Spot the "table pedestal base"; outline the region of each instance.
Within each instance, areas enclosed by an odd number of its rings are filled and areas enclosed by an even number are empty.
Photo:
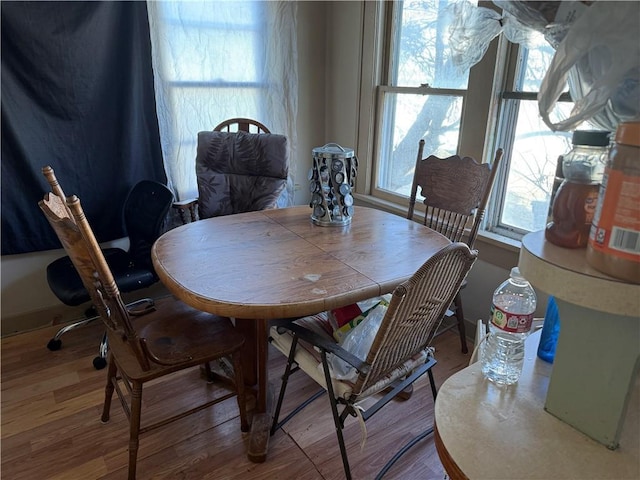
[[[632,391],[640,362],[640,323],[637,318],[600,312],[569,303],[556,298],[560,319],[560,334],[545,405],[547,411],[597,441],[612,449],[618,446],[630,395]]]
[[[275,402],[274,389],[270,383],[269,386],[267,396],[266,412],[261,413],[256,412],[253,417],[251,427],[249,444],[247,452],[247,456],[250,461],[254,463],[261,463],[265,462],[267,455],[271,428],[273,420],[273,414]]]

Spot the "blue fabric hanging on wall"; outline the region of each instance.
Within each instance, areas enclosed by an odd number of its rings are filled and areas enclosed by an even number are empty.
[[[60,248],[58,240],[36,205],[49,188],[41,173],[42,166],[52,165],[66,195],[77,194],[100,242],[123,237],[122,207],[127,193],[138,180],[149,179],[166,183],[161,151],[155,104],[149,30],[146,2],[3,2],[1,12],[1,91],[2,255]]]

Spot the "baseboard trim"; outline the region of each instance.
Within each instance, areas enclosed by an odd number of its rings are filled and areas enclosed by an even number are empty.
[[[41,309],[12,316],[2,316],[0,323],[0,335],[4,337],[59,324],[62,325],[83,319],[85,310],[90,307],[90,302],[86,305],[71,307],[63,305],[50,307]]]
[[[1,316],[0,321],[0,336],[4,337],[55,325],[63,326],[85,318],[85,312],[92,304],[88,302],[79,306],[72,307],[61,304],[10,316]],[[137,299],[147,297],[155,299],[165,296],[169,293],[164,286],[159,283],[148,288],[127,294],[122,295],[124,301],[127,303]]]

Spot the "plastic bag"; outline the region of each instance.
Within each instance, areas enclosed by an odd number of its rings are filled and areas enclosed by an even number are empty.
[[[538,96],[539,111],[544,122],[553,130],[571,131],[586,120],[603,130],[615,130],[619,122],[640,118],[640,42],[636,39],[640,28],[640,2],[570,1],[545,1],[493,0],[494,4],[503,9],[503,15],[489,9],[472,5],[468,1],[451,5],[454,20],[450,27],[450,44],[454,52],[453,61],[460,70],[468,69],[480,60],[494,37],[503,33],[510,41],[533,48],[545,40],[557,50],[545,77]],[[552,115],[558,99],[568,84],[575,106],[569,118],[554,123]]]
[[[528,47],[533,47],[545,41],[541,31],[524,25],[519,19],[508,13],[502,14],[489,8],[475,6],[469,2],[453,3],[450,7],[452,20],[449,30],[450,39],[449,44],[453,52],[453,62],[460,71],[467,70],[480,61],[486,52],[490,43],[496,36],[503,34],[512,42],[524,45]]]
[[[378,303],[369,311],[365,319],[347,333],[339,343],[343,348],[364,361],[372,345],[383,318],[388,308],[388,302],[383,299],[378,299]],[[335,355],[330,354],[328,359],[332,377],[341,380],[355,381],[357,374],[356,369]]]
[[[563,39],[571,26],[589,7],[594,2],[588,1],[546,1],[494,0],[493,3],[517,19],[518,23],[525,29],[532,29],[544,35],[544,37],[555,49]],[[507,35],[510,40],[515,43],[523,43],[513,39]]]
[[[636,2],[615,2],[615,8],[609,2],[599,1],[593,3],[571,26],[558,48],[542,82],[538,96],[539,112],[544,122],[553,130],[570,131],[584,121],[593,118],[598,125],[614,131],[619,122],[636,118],[640,115],[640,43],[637,37],[640,30],[640,4]],[[550,116],[568,81],[575,107],[567,119],[553,123]]]
[[[449,28],[450,38],[450,47],[453,51],[453,62],[459,70],[465,71],[482,59],[492,39],[502,33],[501,14],[491,9],[475,6],[468,2],[451,4],[452,16],[453,20]]]

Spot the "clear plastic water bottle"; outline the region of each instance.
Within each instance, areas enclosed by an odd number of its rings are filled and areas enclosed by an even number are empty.
[[[489,337],[482,343],[481,352],[482,371],[485,377],[494,383],[508,385],[516,383],[521,375],[524,358],[524,341],[530,332],[537,300],[535,292],[529,283],[520,273],[518,267],[513,267],[509,278],[494,291],[489,328]]]

